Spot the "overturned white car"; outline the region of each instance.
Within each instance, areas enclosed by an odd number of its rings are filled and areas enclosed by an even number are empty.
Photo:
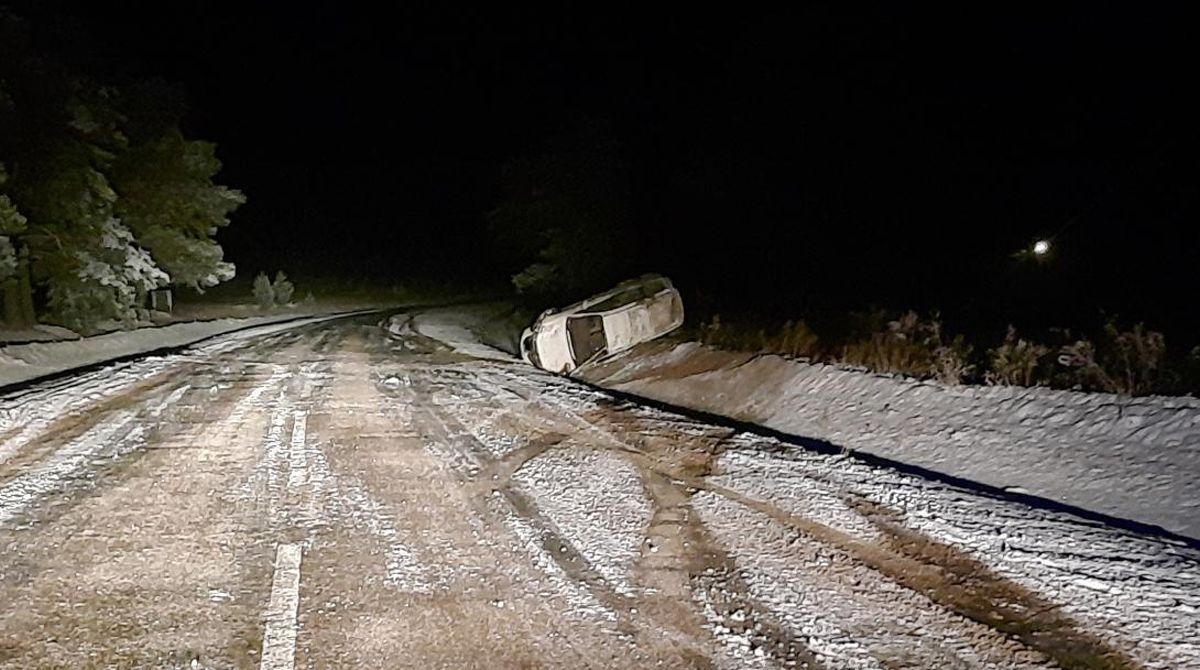
[[[684,316],[681,297],[668,278],[657,275],[645,275],[638,279],[626,281],[609,290],[559,310],[547,310],[521,335],[521,357],[531,364],[556,373],[567,374],[583,364],[627,349],[670,332],[682,325]]]

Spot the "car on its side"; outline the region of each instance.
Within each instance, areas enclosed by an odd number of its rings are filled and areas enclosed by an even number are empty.
[[[623,282],[608,290],[559,310],[547,310],[522,334],[520,346],[522,358],[533,365],[555,373],[568,374],[583,364],[627,350],[637,344],[665,335],[681,326],[684,318],[682,300],[678,291],[666,277],[651,274]]]

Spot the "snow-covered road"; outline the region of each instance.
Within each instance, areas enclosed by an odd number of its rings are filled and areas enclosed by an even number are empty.
[[[359,317],[207,344],[186,353],[131,362],[0,398],[0,667],[297,668],[320,667],[1077,668],[1200,668],[1200,552],[1182,544],[966,491],[838,456],[821,455],[624,401],[489,353],[448,312],[412,322]]]

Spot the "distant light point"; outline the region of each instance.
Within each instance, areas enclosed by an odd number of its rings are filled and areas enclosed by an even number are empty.
[[[1044,256],[1050,252],[1050,245],[1049,240],[1037,240],[1033,246],[1033,253],[1038,256]]]

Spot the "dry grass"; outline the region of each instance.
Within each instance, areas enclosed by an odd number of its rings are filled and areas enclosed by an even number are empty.
[[[1082,388],[1132,396],[1153,393],[1164,386],[1163,369],[1166,352],[1165,339],[1162,333],[1146,330],[1143,324],[1138,324],[1128,331],[1121,331],[1114,321],[1108,321],[1096,343],[1084,338],[1063,346],[1059,351],[1058,362],[1072,371],[1072,381]]]
[[[1016,329],[1010,325],[1004,341],[999,347],[989,350],[989,368],[985,375],[987,384],[1029,387],[1039,385],[1045,377],[1040,371],[1050,350],[1048,347],[1019,338]]]
[[[691,335],[704,344],[730,351],[775,354],[810,362],[827,362],[879,373],[934,380],[949,385],[969,383],[1026,387],[1041,386],[1135,396],[1156,393],[1195,392],[1200,385],[1200,346],[1187,355],[1168,357],[1164,335],[1138,324],[1125,331],[1111,319],[1094,339],[1072,337],[1064,330],[1065,342],[1057,347],[1024,338],[1010,325],[1002,343],[979,356],[962,335],[948,336],[937,312],[924,318],[912,310],[890,319],[884,311],[850,315],[851,326],[839,337],[816,333],[803,319],[772,326],[759,321],[724,321],[718,313],[703,322]]]
[[[923,319],[910,310],[897,319],[889,322],[883,331],[871,333],[866,337],[846,344],[839,361],[849,365],[864,367],[872,371],[893,374],[900,374],[917,378],[933,378],[945,384],[962,384],[973,372],[974,366],[970,361],[972,349],[961,336],[946,338],[940,318],[935,314]]]
[[[788,321],[780,327],[770,328],[763,327],[755,328],[740,324],[729,325],[722,322],[720,315],[716,314],[711,319],[700,326],[699,339],[705,344],[725,349],[771,353],[808,360],[815,360],[820,354],[819,339],[815,332],[803,321]]]

